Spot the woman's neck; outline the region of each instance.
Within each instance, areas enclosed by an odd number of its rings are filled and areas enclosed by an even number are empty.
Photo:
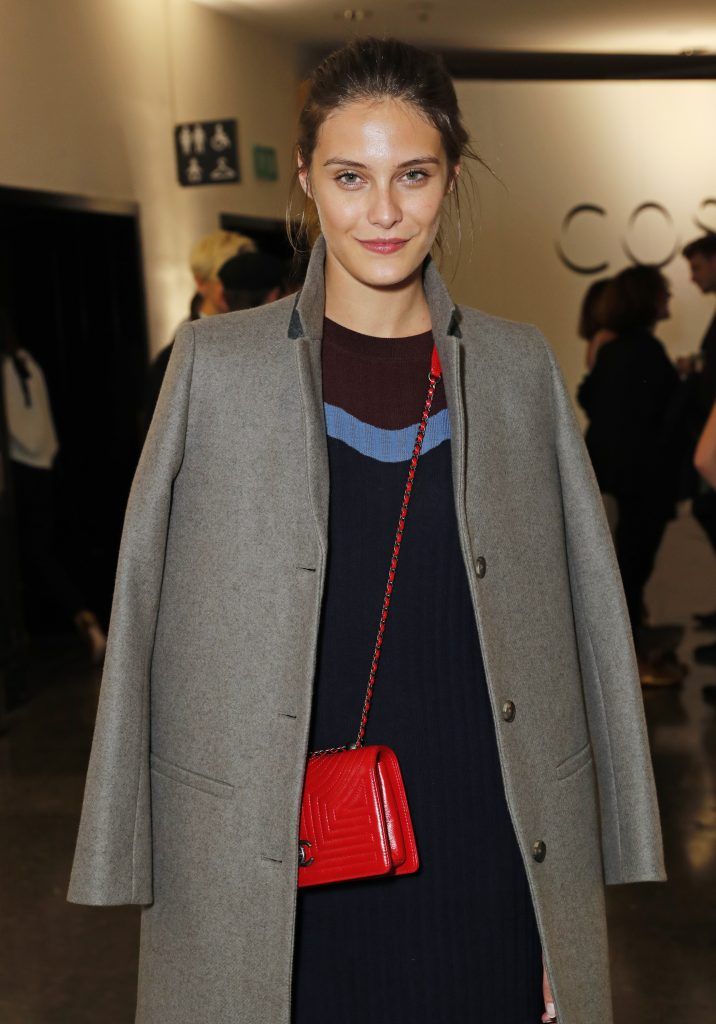
[[[431,329],[430,314],[422,283],[422,267],[418,267],[411,277],[397,285],[385,287],[367,285],[353,277],[327,253],[325,268],[325,316],[334,321],[357,332],[375,337],[391,338],[416,335]]]

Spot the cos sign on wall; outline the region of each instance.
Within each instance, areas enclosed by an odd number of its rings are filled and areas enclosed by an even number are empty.
[[[677,233],[673,218],[668,209],[661,204],[652,201],[639,204],[629,217],[624,234],[620,238],[621,247],[626,257],[635,264],[646,264],[662,267],[670,263],[681,250],[682,242]],[[599,259],[599,233],[596,229],[599,222],[603,224],[609,215],[605,208],[597,204],[585,203],[573,207],[566,215],[562,224],[561,237],[555,244],[558,255],[563,264],[575,273],[587,275],[603,272],[610,267],[609,259]],[[716,225],[707,223],[706,216],[716,210],[716,198],[705,198],[699,205],[692,222],[703,232],[716,232]],[[649,251],[639,251],[639,229],[647,217],[651,223],[652,234],[658,236],[647,244]],[[575,248],[582,253],[581,257],[576,255]]]

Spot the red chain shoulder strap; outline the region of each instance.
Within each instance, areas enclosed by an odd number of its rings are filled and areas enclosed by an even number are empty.
[[[417,463],[419,458],[436,387],[442,372],[437,347],[434,345],[432,350],[428,389],[420,422],[418,428],[407,477],[394,543],[370,671],[367,689],[361,714],[359,730],[355,742],[349,746],[351,750],[363,746],[368,716],[370,709],[391,598],[409,503],[412,491]],[[345,746],[311,752],[311,757],[346,749]]]

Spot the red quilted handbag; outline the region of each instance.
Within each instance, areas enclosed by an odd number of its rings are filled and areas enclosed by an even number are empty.
[[[442,374],[437,349],[433,346],[428,391],[410,463],[394,544],[370,672],[357,738],[354,744],[310,752],[306,768],[299,825],[298,883],[301,887],[385,875],[400,875],[418,871],[419,860],[410,813],[397,757],[392,749],[384,745],[364,745],[364,738],[412,487],[436,386]]]

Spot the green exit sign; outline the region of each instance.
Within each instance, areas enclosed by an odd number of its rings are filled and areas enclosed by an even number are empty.
[[[274,181],[278,179],[278,168],[276,151],[274,147],[258,146],[254,146],[253,150],[254,166],[257,179]]]

